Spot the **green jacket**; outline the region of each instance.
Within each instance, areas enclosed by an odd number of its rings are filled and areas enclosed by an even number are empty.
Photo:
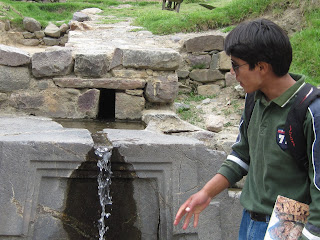
[[[240,180],[243,176],[247,175],[246,181],[242,190],[240,201],[244,208],[250,211],[271,215],[277,195],[281,195],[305,203],[310,204],[310,214],[307,225],[312,227],[303,230],[315,236],[320,236],[320,118],[319,121],[319,133],[313,122],[316,117],[313,112],[317,112],[320,116],[320,101],[317,100],[309,106],[304,125],[304,132],[307,139],[307,144],[309,164],[309,172],[300,168],[296,162],[292,157],[287,147],[284,132],[284,127],[287,115],[297,93],[304,84],[305,77],[298,75],[291,75],[297,82],[279,97],[269,102],[267,102],[262,92],[257,92],[255,99],[255,106],[247,129],[246,119],[244,113],[240,125],[240,132],[237,140],[232,148],[232,152],[223,164],[218,172],[226,177],[229,181],[231,185]],[[319,135],[319,141],[314,137],[317,132]]]

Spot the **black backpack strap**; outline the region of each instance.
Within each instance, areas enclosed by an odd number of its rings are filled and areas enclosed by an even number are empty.
[[[310,84],[305,84],[302,88],[298,93],[294,102],[288,114],[287,119],[285,126],[285,131],[287,144],[292,156],[296,160],[300,167],[304,168],[308,168],[308,164],[306,144],[306,139],[304,135],[303,126],[307,111],[308,107],[316,98],[320,96],[320,90]]]
[[[254,99],[255,95],[256,92],[252,92],[254,93],[248,93],[246,94],[245,105],[245,117],[247,121],[246,122],[246,128],[248,128],[248,127],[253,110],[255,103]]]

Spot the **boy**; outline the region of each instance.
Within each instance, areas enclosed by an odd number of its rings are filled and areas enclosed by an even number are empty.
[[[183,228],[186,229],[192,216],[194,216],[194,227],[198,225],[199,215],[208,205],[212,198],[231,185],[240,180],[243,176],[247,175],[246,181],[242,191],[240,201],[244,208],[239,234],[239,240],[263,240],[276,198],[281,195],[310,205],[310,216],[300,239],[311,239],[320,240],[320,135],[320,120],[320,100],[316,99],[309,107],[303,125],[303,130],[306,140],[308,163],[308,169],[302,168],[292,156],[287,148],[287,143],[283,136],[284,127],[289,110],[293,103],[297,93],[305,84],[305,76],[288,74],[292,58],[292,48],[288,37],[278,25],[266,19],[260,19],[241,24],[230,32],[225,41],[225,52],[231,56],[232,66],[231,73],[236,75],[236,79],[247,93],[256,92],[254,98],[255,104],[250,120],[244,114],[241,120],[238,139],[232,148],[232,152],[227,158],[216,175],[197,193],[191,196],[180,208],[173,224],[178,224],[183,216],[186,215]]]

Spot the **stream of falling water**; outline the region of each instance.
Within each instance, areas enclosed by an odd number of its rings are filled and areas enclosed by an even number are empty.
[[[100,170],[99,172],[97,182],[98,180],[98,192],[101,208],[101,216],[99,220],[98,219],[99,236],[99,240],[104,240],[105,238],[104,237],[109,228],[109,227],[105,225],[105,220],[109,218],[111,214],[106,212],[106,206],[112,204],[112,198],[110,195],[111,176],[112,174],[110,157],[111,159],[111,151],[112,150],[107,147],[99,147],[95,149],[95,154],[99,157],[97,165]]]

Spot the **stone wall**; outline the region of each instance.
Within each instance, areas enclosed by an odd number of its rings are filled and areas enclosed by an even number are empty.
[[[184,46],[181,53],[183,61],[177,72],[179,79],[181,91],[193,91],[201,95],[208,96],[213,96],[219,93],[221,88],[227,86],[231,86],[236,82],[235,77],[230,74],[231,62],[230,57],[223,51],[224,47],[224,36],[219,34],[215,35],[205,35],[192,38],[185,41]]]
[[[138,48],[134,49],[118,48],[110,50],[85,51],[74,53],[69,48],[54,47],[47,51],[35,53],[31,56],[29,53],[17,48],[0,45],[0,107],[2,113],[22,113],[30,115],[44,116],[56,118],[96,118],[99,112],[111,107],[115,108],[115,118],[123,120],[134,120],[141,119],[141,113],[144,109],[168,105],[172,104],[178,91],[178,78],[175,71],[180,65],[181,57],[178,52],[168,49],[146,49]],[[114,100],[99,105],[102,89],[114,89]]]
[[[230,73],[230,59],[223,50],[224,37],[220,35],[207,35],[193,38],[186,40],[181,52],[169,49],[145,49],[140,47],[132,48],[121,47],[113,49],[102,49],[74,52],[70,48],[56,47],[48,48],[47,51],[30,54],[18,48],[0,45],[0,107],[2,113],[24,113],[24,114],[57,118],[89,118],[93,119],[98,117],[100,113],[110,110],[115,112],[110,118],[122,120],[141,120],[141,112],[146,109],[160,108],[171,109],[178,91],[194,91],[201,95],[212,96],[219,93],[222,87],[234,84],[235,80]],[[114,91],[113,95],[105,102],[101,103],[104,88]]]

